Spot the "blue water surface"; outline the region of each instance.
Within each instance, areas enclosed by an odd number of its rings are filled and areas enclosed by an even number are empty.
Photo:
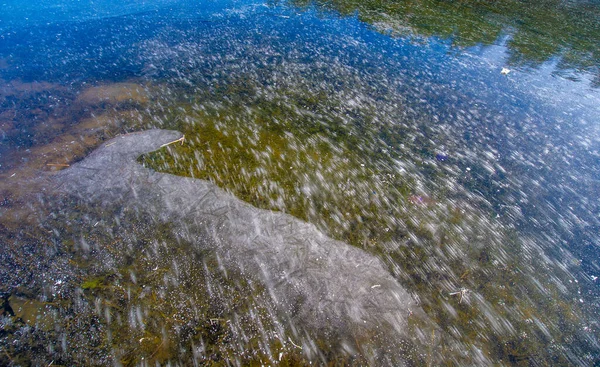
[[[597,314],[597,278],[600,274],[600,203],[597,197],[600,187],[600,91],[592,85],[593,76],[587,71],[557,71],[558,60],[549,60],[536,67],[509,65],[509,31],[492,46],[457,47],[447,38],[391,35],[361,21],[357,14],[346,16],[309,6],[301,8],[289,4],[258,1],[44,1],[32,2],[5,0],[0,5],[0,95],[3,139],[0,151],[0,171],[9,176],[15,166],[14,155],[45,141],[35,133],[37,121],[18,125],[27,119],[27,109],[39,108],[51,115],[74,104],[78,95],[89,86],[131,81],[160,85],[176,94],[187,94],[196,85],[227,83],[239,75],[256,76],[255,83],[267,89],[272,81],[269,73],[275,70],[287,76],[281,65],[292,63],[323,72],[288,76],[314,83],[316,91],[353,90],[374,106],[390,106],[374,115],[377,123],[387,126],[401,125],[428,144],[421,152],[417,142],[399,156],[410,161],[412,156],[433,162],[431,171],[417,172],[423,191],[433,196],[443,191],[448,200],[467,201],[498,223],[513,229],[546,252],[553,261],[562,264],[565,258],[578,263],[572,279],[581,282],[580,294],[567,296],[574,302],[587,303],[589,314]],[[12,91],[15,83],[51,83],[65,88],[53,101],[52,92],[27,99]],[[401,152],[396,140],[382,133],[381,142]],[[341,69],[354,79],[341,80]]]

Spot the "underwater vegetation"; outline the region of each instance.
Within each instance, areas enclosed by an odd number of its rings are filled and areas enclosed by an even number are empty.
[[[584,351],[595,343],[580,327],[580,322],[591,322],[585,309],[559,299],[561,293],[574,284],[572,274],[546,255],[538,245],[520,236],[515,229],[501,224],[485,209],[473,206],[447,189],[427,193],[419,190],[419,175],[409,174],[418,170],[430,181],[447,181],[444,172],[427,166],[442,163],[451,158],[436,152],[436,147],[411,137],[408,128],[404,134],[397,132],[398,126],[373,123],[374,108],[354,108],[351,123],[332,117],[331,111],[344,110],[348,105],[329,93],[309,93],[299,88],[276,90],[273,98],[261,96],[248,79],[219,86],[211,95],[201,94],[196,101],[183,102],[166,120],[175,122],[172,127],[185,133],[184,144],[174,144],[139,158],[142,164],[163,172],[209,180],[259,208],[282,211],[316,224],[318,228],[333,237],[376,254],[385,261],[398,280],[415,294],[426,313],[438,324],[445,334],[432,336],[431,344],[454,364],[474,363],[474,356],[456,351],[456,343],[476,346],[488,360],[505,364],[540,363],[551,360],[566,364],[592,357]],[[575,354],[569,354],[563,346],[574,338],[582,349]],[[398,139],[388,146],[385,137]],[[344,95],[342,86],[337,94]],[[571,321],[565,319],[565,310]],[[544,348],[550,342],[553,348]]]

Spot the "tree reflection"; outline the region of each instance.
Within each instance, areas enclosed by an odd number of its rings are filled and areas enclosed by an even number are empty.
[[[598,75],[600,63],[600,8],[598,2],[582,1],[541,0],[465,1],[413,0],[406,1],[382,0],[292,0],[293,4],[302,8],[314,6],[323,11],[335,11],[344,16],[357,15],[360,20],[372,25],[380,31],[396,36],[437,37],[451,40],[453,45],[460,47],[468,47],[478,45],[491,45],[508,35],[509,64],[516,66],[536,66],[550,60],[557,60],[557,70],[573,69],[580,71],[587,71]],[[600,77],[596,75],[594,85],[598,86]]]

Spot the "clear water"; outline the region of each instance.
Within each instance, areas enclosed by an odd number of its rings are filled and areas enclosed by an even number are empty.
[[[398,5],[381,2],[281,3],[253,1],[210,2],[164,1],[29,3],[11,1],[0,3],[0,147],[2,259],[0,285],[4,300],[0,347],[2,364],[90,364],[99,365],[190,364],[245,365],[250,364],[373,363],[368,352],[375,343],[366,334],[351,348],[336,346],[337,336],[305,330],[304,340],[313,340],[314,348],[295,348],[296,334],[282,326],[285,317],[273,310],[266,285],[245,277],[240,269],[223,269],[218,249],[198,251],[185,244],[178,223],[149,224],[160,214],[130,210],[118,201],[100,204],[57,194],[51,179],[113,136],[149,128],[177,129],[186,135],[186,141],[141,158],[139,162],[156,170],[208,180],[257,207],[284,212],[315,224],[320,231],[378,257],[401,286],[407,289],[434,326],[411,324],[410,334],[419,336],[405,350],[407,363],[435,365],[593,365],[598,362],[597,297],[600,169],[599,8],[594,2],[528,4],[516,2],[493,6],[415,2]],[[235,283],[226,274],[241,271]],[[220,285],[217,297],[211,283]]]

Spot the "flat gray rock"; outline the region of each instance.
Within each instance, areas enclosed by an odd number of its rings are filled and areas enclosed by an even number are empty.
[[[144,167],[135,161],[141,154],[158,149],[161,145],[182,137],[178,131],[150,130],[117,137],[101,146],[86,158],[54,176],[60,191],[79,196],[91,203],[104,201],[119,202],[134,210],[150,214],[159,220],[171,223],[179,236],[204,248],[208,242],[227,266],[233,266],[266,285],[285,322],[294,323],[319,331],[333,330],[347,336],[349,340],[362,340],[367,332],[375,330],[389,340],[408,338],[408,317],[422,312],[410,295],[391,275],[378,258],[364,251],[328,237],[311,225],[287,214],[258,209],[240,200],[207,181],[159,173]],[[395,353],[386,347],[385,353]]]

